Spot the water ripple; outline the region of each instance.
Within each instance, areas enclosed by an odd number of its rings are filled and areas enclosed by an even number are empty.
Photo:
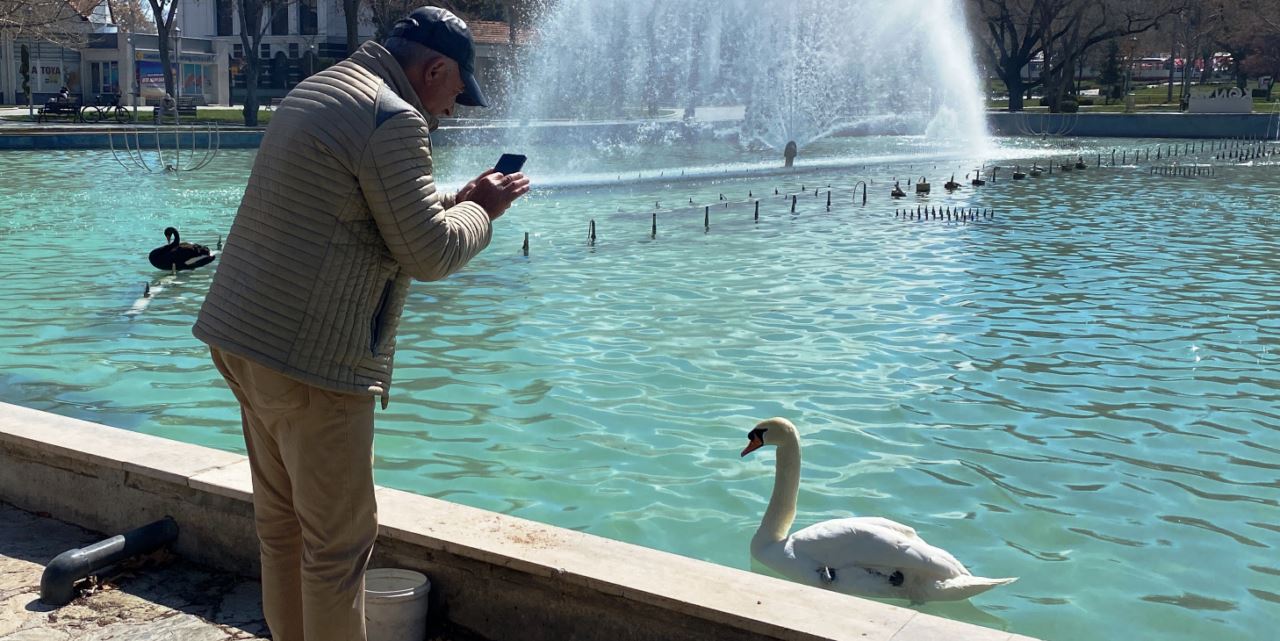
[[[930,195],[929,205],[996,208],[997,220],[972,225],[895,219],[885,182],[896,174],[964,174],[977,164],[921,155],[928,141],[914,140],[910,160],[796,174],[537,191],[497,222],[491,247],[460,275],[413,287],[402,323],[391,407],[378,415],[377,482],[737,567],[750,568],[747,545],[768,500],[774,460],[768,451],[739,459],[746,431],[761,417],[791,416],[806,436],[798,525],[854,514],[880,515],[909,523],[984,576],[1021,576],[1019,583],[944,614],[1055,641],[1113,637],[1121,629],[1166,639],[1265,638],[1280,585],[1273,549],[1280,546],[1280,409],[1280,312],[1275,305],[1280,264],[1275,167],[1222,167],[1212,181],[1152,179],[1143,167],[1109,168]],[[0,153],[0,190],[0,399],[73,416],[237,451],[244,449],[234,401],[189,329],[213,272],[158,275],[144,260],[171,223],[188,239],[210,244],[229,227],[253,154],[228,151],[205,171],[178,177],[119,173],[96,152]],[[1018,159],[1153,144],[1149,141],[1004,140],[1001,155]],[[839,198],[829,213],[822,198],[800,198],[794,216],[783,194],[874,178],[866,209]],[[479,147],[439,150],[438,169],[456,184],[501,150]],[[663,160],[705,166],[732,149],[667,149]],[[165,287],[140,314],[128,315],[146,283]],[[609,159],[609,170],[644,170],[649,158]],[[708,233],[699,207],[672,211],[690,200],[713,205]],[[658,239],[649,238],[653,203],[661,202]],[[590,219],[597,221],[598,242],[585,244]],[[761,197],[759,224],[745,199]],[[531,255],[519,252],[528,231]]]

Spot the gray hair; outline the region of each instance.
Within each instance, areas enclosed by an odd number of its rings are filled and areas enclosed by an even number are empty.
[[[403,37],[394,36],[386,39],[383,45],[400,64],[403,69],[408,69],[412,67],[429,63],[444,55],[426,46]]]

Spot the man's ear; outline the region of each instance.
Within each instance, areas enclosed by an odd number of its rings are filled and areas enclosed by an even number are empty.
[[[425,65],[424,75],[427,80],[437,80],[444,76],[447,60],[442,56],[434,59]]]

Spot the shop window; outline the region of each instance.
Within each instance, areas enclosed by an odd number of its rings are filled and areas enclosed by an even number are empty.
[[[105,96],[119,93],[119,79],[118,62],[114,61],[94,62],[89,65],[91,73],[89,91],[96,96],[100,95]]]
[[[288,3],[281,1],[267,3],[266,7],[270,13],[270,30],[272,35],[289,35],[289,18]]]
[[[317,10],[317,0],[300,0],[298,3],[299,21],[299,32],[303,35],[315,35],[318,33]]]
[[[229,36],[233,35],[233,0],[214,0],[216,19],[216,36]]]

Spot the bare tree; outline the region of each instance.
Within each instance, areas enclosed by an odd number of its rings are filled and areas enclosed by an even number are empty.
[[[1243,0],[1245,6],[1245,10],[1252,12],[1260,23],[1270,35],[1280,35],[1280,0]]]
[[[420,6],[436,6],[446,9],[467,20],[471,19],[505,21],[511,25],[513,32],[530,11],[526,6],[530,3],[517,0],[434,0],[430,1],[418,0],[361,0],[370,11],[371,23],[375,30],[375,38],[380,40],[386,37],[396,22]]]
[[[0,0],[0,30],[16,38],[38,39],[61,44],[68,34],[67,21],[71,19],[78,19],[81,15],[75,7],[64,0]]]
[[[371,22],[375,32],[375,39],[382,40],[386,38],[396,21],[404,17],[411,11],[422,4],[420,0],[363,0],[370,11]]]
[[[359,38],[358,31],[360,14],[361,0],[342,0],[342,7],[345,20],[346,36],[346,46],[348,55],[354,53],[359,44]]]
[[[0,0],[0,31],[16,39],[40,40],[67,47],[75,47],[83,45],[86,40],[84,30],[73,25],[83,21],[83,16],[76,6],[66,0]]]
[[[143,0],[107,0],[111,11],[112,20],[121,31],[129,33],[156,33],[156,27],[149,13],[144,7]]]
[[[974,0],[973,17],[977,22],[980,46],[991,68],[1006,86],[1008,93],[1008,111],[1022,111],[1025,93],[1039,85],[1038,81],[1022,78],[1022,70],[1044,51],[1035,0]]]
[[[1199,61],[1203,66],[1201,78],[1202,83],[1211,75],[1216,41],[1220,39],[1227,24],[1226,18],[1231,14],[1241,10],[1239,0],[1224,0],[1214,4],[1192,4],[1177,12],[1173,27],[1174,34],[1183,54],[1183,72],[1180,84],[1180,98],[1184,99],[1190,91],[1192,61]]]
[[[288,0],[236,0],[240,26],[239,34],[244,55],[245,82],[246,92],[243,108],[244,126],[255,127],[258,123],[259,102],[257,93],[262,64],[259,52],[262,41],[269,30],[272,19],[279,12],[287,11],[292,2]]]
[[[1073,77],[1081,58],[1096,44],[1153,29],[1162,18],[1185,6],[1187,0],[1147,0],[1139,3],[1126,0],[971,0],[981,36],[979,40],[987,61],[1009,90],[1009,111],[1022,110],[1025,91],[1044,86],[1045,100],[1053,111],[1059,110],[1065,96],[1074,86]],[[1039,78],[1022,78],[1022,69],[1042,55],[1043,62]]]
[[[87,41],[84,25],[84,16],[76,6],[65,0],[0,0],[0,33],[20,42],[18,48],[20,59],[16,69],[21,77],[20,87],[30,110],[32,106],[31,77],[33,65],[30,46],[26,43],[33,41],[42,41],[65,47],[74,48],[82,46]]]
[[[165,94],[171,96],[176,95],[175,88],[175,77],[170,55],[170,39],[174,26],[178,0],[148,0],[151,10],[151,14],[157,29],[158,54],[163,73],[164,86]]]

